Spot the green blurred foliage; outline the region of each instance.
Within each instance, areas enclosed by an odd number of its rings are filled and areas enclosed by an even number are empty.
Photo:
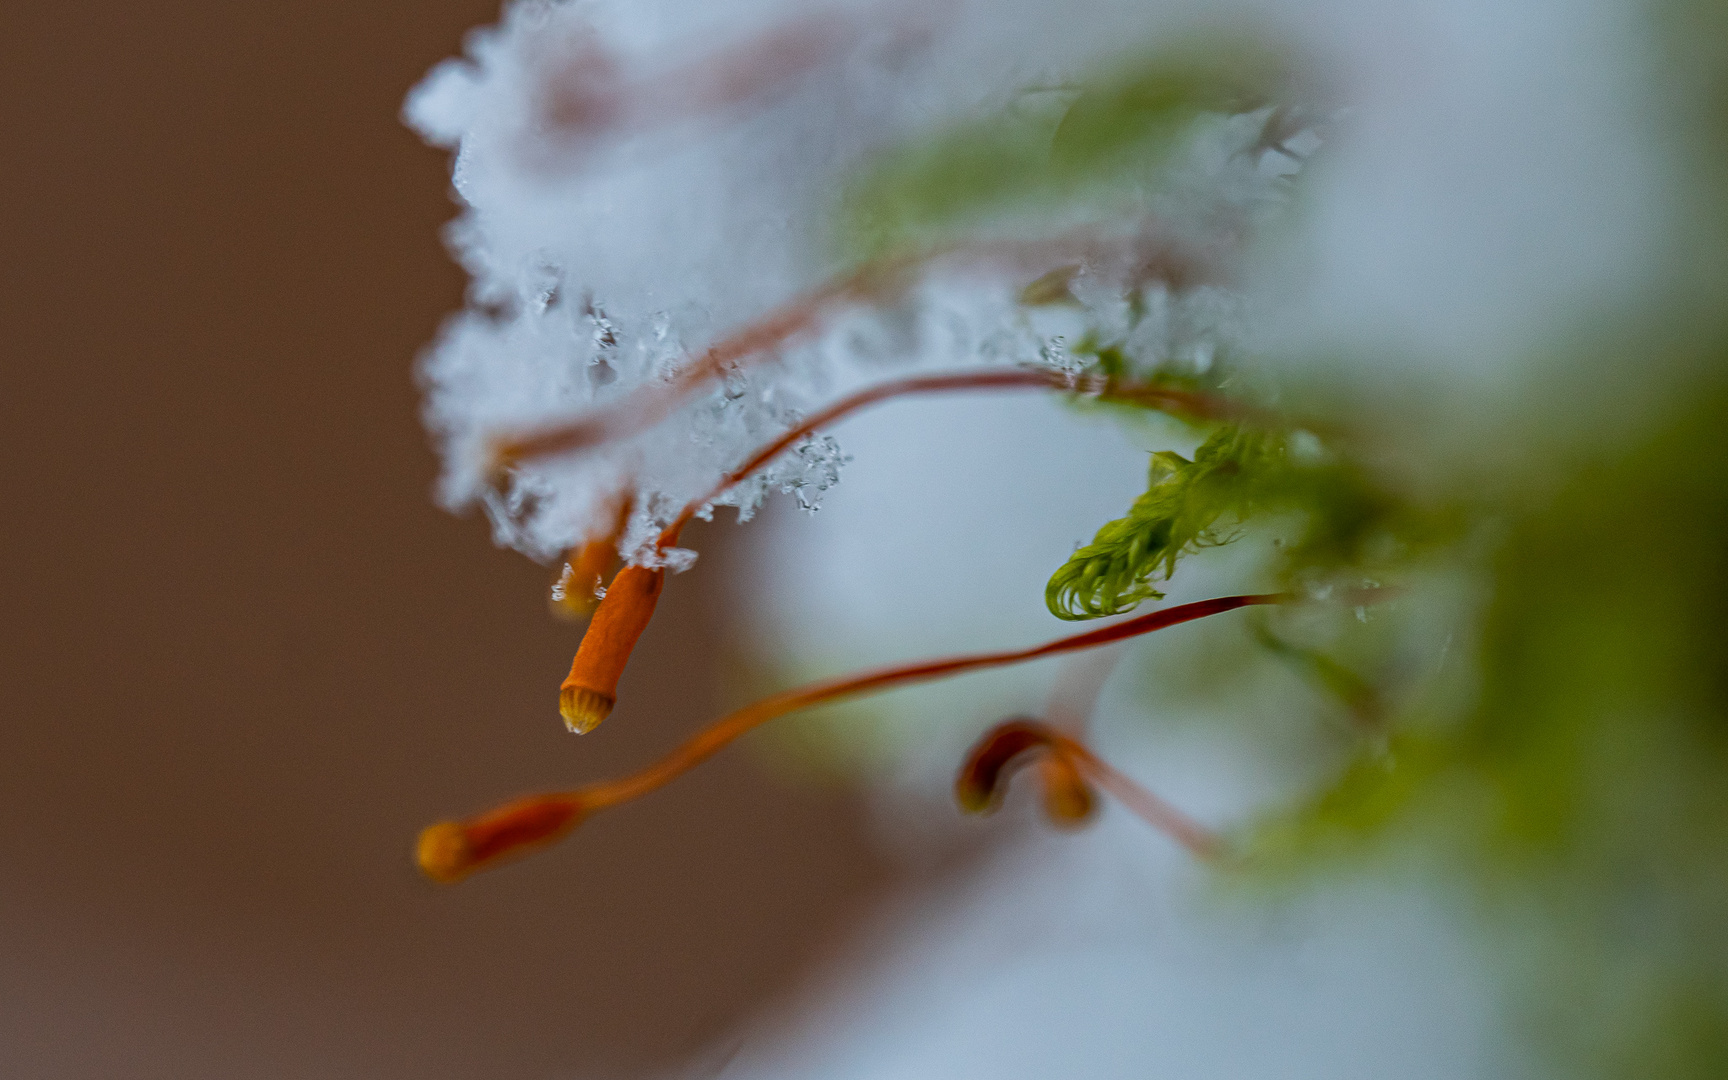
[[[1221,544],[1229,538],[1218,527],[1220,518],[1250,516],[1268,492],[1269,477],[1277,474],[1283,457],[1282,441],[1263,431],[1227,425],[1202,443],[1191,461],[1172,451],[1154,453],[1151,459],[1148,491],[1136,500],[1125,517],[1109,523],[1052,576],[1046,590],[1046,602],[1052,613],[1063,619],[1087,619],[1118,614],[1145,600],[1164,596],[1150,582],[1171,577],[1180,557],[1204,546]]]
[[[1173,42],[1078,84],[1030,88],[1001,112],[954,125],[919,143],[888,152],[849,190],[841,233],[845,254],[862,260],[942,242],[1005,213],[1027,211],[1033,219],[1048,217],[1052,207],[1122,185],[1144,183],[1197,115],[1249,113],[1272,101],[1289,76],[1283,57],[1255,38],[1223,33]]]
[[[1400,590],[1372,616],[1331,625],[1295,610],[1269,616],[1231,646],[1211,636],[1213,664],[1184,661],[1193,685],[1227,702],[1258,648],[1304,679],[1350,721],[1313,737],[1326,745],[1310,791],[1239,837],[1249,879],[1285,880],[1418,856],[1472,884],[1509,979],[1525,985],[1526,1025],[1564,1076],[1728,1078],[1728,198],[1728,3],[1682,0],[1652,13],[1668,53],[1663,92],[1685,182],[1662,296],[1584,327],[1554,327],[1553,341],[1591,339],[1558,362],[1530,356],[1518,399],[1483,426],[1470,460],[1435,462],[1421,422],[1326,383],[1288,386],[1282,400],[1319,404],[1328,421],[1212,425],[1194,455],[1153,454],[1147,492],[1054,573],[1046,594],[1050,610],[1068,620],[1113,615],[1153,598],[1187,555],[1246,536],[1279,541],[1253,573],[1318,599],[1373,583]],[[887,158],[853,191],[846,231],[858,255],[932,243],[1012,214],[1059,221],[1101,189],[1149,180],[1188,123],[1207,113],[1271,109],[1265,125],[1280,134],[1308,104],[1291,96],[1292,67],[1242,37],[1155,52],[1042,99],[1046,107],[963,124]],[[1086,339],[1072,351],[1095,373],[1121,378],[1133,365],[1117,346]],[[1027,287],[1026,305],[1073,304],[1067,267]],[[1396,463],[1422,460],[1422,483]]]
[[[1576,1067],[1615,1076],[1708,1077],[1728,1073],[1728,696],[1728,387],[1695,384],[1632,446],[1594,447],[1553,465],[1551,490],[1510,493],[1496,507],[1497,539],[1478,569],[1488,596],[1471,662],[1479,685],[1468,704],[1451,710],[1408,710],[1385,743],[1367,739],[1334,781],[1301,806],[1262,823],[1251,849],[1272,863],[1327,866],[1342,852],[1362,853],[1388,842],[1423,842],[1468,872],[1494,907],[1543,913],[1523,923],[1535,1009],[1556,1049]],[[1727,340],[1713,349],[1717,370],[1728,369]]]
[[[1283,586],[1311,590],[1342,579],[1342,585],[1375,587],[1381,576],[1455,533],[1465,515],[1451,508],[1437,513],[1382,489],[1367,471],[1305,430],[1223,424],[1199,448],[1191,461],[1169,451],[1152,455],[1148,491],[1133,503],[1126,516],[1106,524],[1052,576],[1046,590],[1046,605],[1061,619],[1087,619],[1118,614],[1145,600],[1163,596],[1151,583],[1171,577],[1181,556],[1232,541],[1238,527],[1252,519],[1278,514],[1301,520],[1293,542],[1281,546],[1277,578]]]
[[[1728,19],[1720,3],[1666,9],[1674,62],[1667,69],[1674,117],[1690,122],[1679,153],[1692,168],[1663,297],[1624,316],[1590,351],[1568,353],[1566,365],[1532,364],[1546,378],[1572,372],[1573,386],[1532,386],[1515,429],[1500,433],[1494,449],[1519,464],[1500,491],[1479,492],[1473,514],[1488,541],[1456,555],[1486,596],[1469,659],[1476,689],[1467,701],[1402,711],[1387,744],[1364,743],[1336,779],[1303,804],[1263,822],[1250,847],[1269,864],[1318,870],[1339,865],[1336,857],[1421,845],[1475,882],[1524,987],[1527,1025],[1565,1075],[1682,1078],[1728,1077],[1728,314],[1724,180],[1728,178]]]

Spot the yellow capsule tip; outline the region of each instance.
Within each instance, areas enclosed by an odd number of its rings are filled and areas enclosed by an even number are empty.
[[[608,717],[616,701],[611,697],[585,687],[575,686],[563,686],[560,693],[560,711],[570,732],[578,734],[585,734],[591,731]]]
[[[416,863],[426,877],[441,884],[453,883],[466,876],[473,867],[474,863],[466,829],[457,822],[445,821],[426,827],[419,835],[416,847]]]

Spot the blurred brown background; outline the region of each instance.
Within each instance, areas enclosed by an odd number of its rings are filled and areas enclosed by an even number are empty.
[[[248,3],[177,0],[155,4],[8,5],[0,18],[4,375],[4,745],[0,752],[0,1075],[11,1077],[529,1077],[623,1075],[681,1059],[790,980],[884,871],[866,850],[855,812],[835,796],[780,786],[735,752],[655,798],[594,821],[556,853],[441,891],[417,879],[406,855],[418,827],[522,791],[604,775],[643,763],[717,710],[715,656],[729,623],[715,606],[721,557],[676,582],[625,685],[629,707],[580,744],[560,730],[554,694],[578,635],[543,614],[544,570],[491,546],[483,523],[444,516],[427,496],[436,466],[418,423],[410,360],[463,292],[436,232],[451,213],[443,155],[422,146],[395,119],[403,92],[497,9],[492,0]]]

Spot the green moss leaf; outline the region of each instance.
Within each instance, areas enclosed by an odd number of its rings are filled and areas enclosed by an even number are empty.
[[[1135,501],[1126,517],[1104,524],[1091,543],[1078,550],[1051,578],[1046,589],[1046,604],[1055,616],[1069,620],[1098,618],[1125,612],[1144,600],[1162,597],[1152,582],[1169,579],[1182,555],[1228,539],[1217,527],[1247,517],[1283,462],[1283,438],[1267,432],[1228,426],[1217,431],[1196,451],[1192,462],[1170,451],[1152,455],[1148,490]]]

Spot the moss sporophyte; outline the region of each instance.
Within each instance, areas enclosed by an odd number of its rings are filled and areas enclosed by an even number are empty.
[[[1276,501],[1300,474],[1285,461],[1278,418],[1199,387],[1164,379],[1134,380],[1117,373],[1030,366],[916,375],[879,384],[848,395],[804,418],[724,472],[712,489],[686,503],[649,543],[626,553],[629,497],[619,497],[606,524],[573,550],[554,592],[555,603],[578,591],[601,596],[559,695],[560,712],[572,733],[590,733],[614,711],[620,677],[658,604],[670,559],[685,529],[734,486],[746,482],[818,431],[868,406],[902,397],[978,391],[1038,390],[1085,402],[1156,411],[1216,430],[1192,463],[1171,453],[1154,456],[1151,489],[1125,521],[1111,524],[1051,579],[1052,611],[1067,619],[1120,614],[1158,593],[1147,584],[1155,573],[1167,577],[1180,557],[1204,541],[1219,520],[1245,518],[1259,502]],[[590,815],[655,791],[762,723],[798,710],[968,672],[1095,648],[1243,607],[1286,604],[1311,597],[1291,591],[1227,596],[1174,606],[1026,649],[921,661],[830,679],[780,692],[722,717],[661,760],[632,775],[567,791],[524,797],[465,821],[439,823],[423,831],[416,856],[426,876],[445,883],[557,840]],[[955,792],[962,808],[976,814],[994,809],[1011,768],[1034,762],[1046,817],[1061,827],[1080,826],[1092,817],[1099,788],[1197,856],[1211,858],[1221,851],[1218,837],[1099,759],[1078,735],[1042,722],[1018,718],[987,733],[961,769]],[[728,370],[710,351],[668,383],[645,389],[610,417],[588,418],[494,441],[494,465],[499,474],[537,459],[578,454],[634,433]],[[727,347],[730,362],[805,328],[801,313],[776,318],[744,335],[749,346]],[[1371,603],[1385,591],[1356,589],[1350,603]],[[1073,611],[1056,600],[1077,590],[1088,598]],[[620,552],[627,562],[607,583],[601,578]]]
[[[1223,596],[1170,607],[1025,649],[919,661],[825,680],[773,694],[718,719],[661,760],[632,775],[575,789],[521,798],[470,819],[432,825],[421,834],[416,858],[428,878],[447,883],[557,840],[590,815],[646,795],[676,778],[761,724],[794,711],[960,674],[1092,649],[1240,608],[1288,604],[1305,598],[1294,592]],[[638,640],[651,619],[666,579],[661,553],[676,546],[685,527],[728,488],[746,479],[813,432],[872,404],[910,395],[987,390],[1037,390],[1164,411],[1201,422],[1257,414],[1206,392],[1028,367],[915,376],[884,383],[847,396],[807,418],[747,457],[709,492],[684,506],[651,544],[607,584],[560,693],[560,711],[572,732],[589,733],[614,710],[619,679]],[[1220,852],[1219,838],[1100,759],[1079,736],[1038,721],[1017,718],[992,729],[967,758],[956,785],[956,798],[967,813],[986,813],[998,804],[1009,770],[1035,761],[1046,815],[1059,826],[1080,826],[1092,816],[1098,787],[1200,858]],[[531,448],[522,439],[511,443],[518,461],[544,453],[572,452],[572,443],[550,438]],[[1369,589],[1338,597],[1357,605],[1378,600],[1385,591]],[[594,543],[617,543],[614,532]]]
[[[559,838],[588,816],[656,790],[756,726],[796,710],[968,672],[1089,650],[1243,607],[1311,603],[1334,587],[1367,604],[1360,552],[1399,524],[1375,508],[1372,486],[1330,458],[1297,460],[1292,437],[1319,438],[1264,405],[1277,395],[1236,392],[1228,370],[1237,330],[1229,293],[1251,227],[1279,204],[1301,156],[1290,145],[1319,126],[1325,111],[1286,101],[1293,69],[1254,40],[1217,37],[1170,47],[1055,96],[1064,106],[969,122],[833,180],[846,209],[832,229],[849,269],[786,300],[783,293],[729,309],[761,313],[716,338],[702,319],[609,314],[590,282],[567,280],[573,262],[535,255],[514,304],[457,325],[425,369],[448,459],[447,501],[485,506],[500,540],[541,558],[565,554],[551,601],[557,615],[590,620],[558,697],[569,730],[587,734],[619,709],[619,680],[672,575],[696,557],[678,544],[690,524],[729,504],[747,518],[769,489],[821,492],[846,460],[823,430],[865,407],[903,397],[1018,390],[1055,394],[1079,411],[1167,415],[1204,439],[1191,460],[1169,451],[1154,456],[1147,493],[1054,572],[1046,605],[1063,620],[1127,616],[1195,549],[1228,541],[1237,525],[1270,512],[1300,517],[1308,526],[1277,573],[1277,589],[1180,604],[1024,649],[911,662],[786,689],[722,717],[655,764],[620,779],[518,800],[477,817],[426,829],[417,856],[427,875],[444,882]],[[646,80],[630,77],[587,23],[565,11],[517,43],[535,122],[526,128],[548,141],[527,162],[548,177],[589,167],[604,139],[768,101],[883,28],[794,21],[758,41]],[[1218,838],[1104,763],[1054,708],[1048,717],[1009,720],[987,735],[962,768],[956,796],[973,813],[994,808],[1010,770],[1031,766],[1047,818],[1064,827],[1088,822],[1103,791],[1198,855],[1217,854]],[[890,338],[919,319],[951,329],[972,369],[921,372],[873,385],[804,414],[801,403],[830,385],[825,358],[869,359],[844,328],[879,319]],[[1108,214],[1057,215],[1004,230],[969,227],[999,211],[1094,194],[1120,188]],[[1145,197],[1192,132],[1205,130],[1192,155],[1211,178],[1170,200]],[[1034,325],[1061,312],[1086,324],[1073,335]],[[922,34],[890,19],[889,41]],[[571,341],[591,344],[586,360],[571,364]],[[709,338],[705,348],[685,348],[683,331]],[[920,351],[900,336],[887,351]],[[1363,497],[1319,499],[1343,487]]]

